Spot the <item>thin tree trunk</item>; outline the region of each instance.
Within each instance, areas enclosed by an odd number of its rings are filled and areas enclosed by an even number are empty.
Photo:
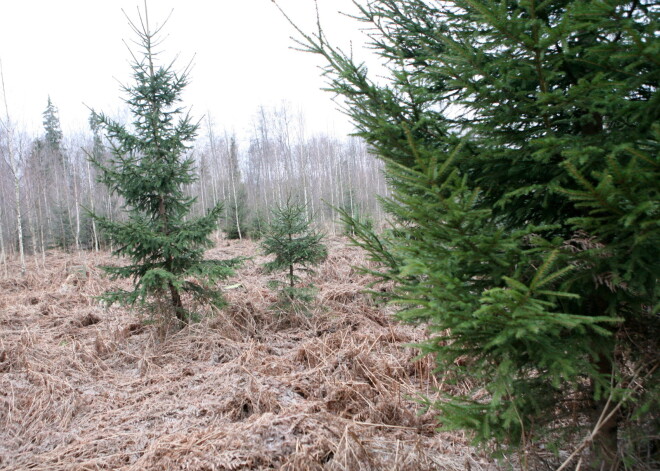
[[[209,112],[207,115],[207,129],[211,154],[210,165],[213,167],[211,183],[212,184],[213,204],[214,208],[218,203],[218,190],[217,185],[220,178],[219,166],[217,164],[217,154],[215,144],[215,137],[213,132],[211,118]]]
[[[594,439],[587,465],[589,470],[597,471],[615,471],[618,467],[618,426],[621,416],[618,411],[602,423]],[[616,341],[612,340],[610,345],[600,349],[598,358],[594,359],[597,370],[602,379],[611,378],[614,373],[613,359]],[[601,394],[600,399],[594,401],[593,424],[596,424],[600,417],[607,417],[614,406],[608,399],[608,394]],[[608,305],[607,301],[602,294],[595,293],[591,299],[590,308],[591,314],[595,316],[601,316],[606,314]],[[596,390],[596,385],[594,381],[593,390],[594,397]]]
[[[186,322],[186,314],[181,297],[179,292],[173,284],[169,281],[168,286],[170,291],[172,303],[175,313],[177,319],[182,322]]]
[[[290,287],[293,288],[294,286],[294,268],[293,264],[289,264],[289,273]],[[292,244],[292,240],[293,240],[292,234],[288,234],[289,242],[289,246],[293,245]]]
[[[331,166],[329,174],[330,195],[331,201],[331,207],[332,207],[331,211],[332,219],[331,223],[332,231],[333,235],[336,235],[336,230],[334,220],[334,208],[336,207],[335,192],[335,181],[334,183],[335,178],[333,166]]]
[[[232,192],[234,207],[234,216],[238,235],[240,240],[242,240],[242,235],[240,226],[238,202],[236,188],[236,183],[235,181],[238,175],[238,169],[234,167],[237,165],[237,160],[236,151],[233,140],[231,143],[228,143],[228,154],[230,166],[229,170],[230,182]],[[227,137],[225,134],[225,139],[227,142]]]
[[[76,250],[80,251],[81,248],[80,243],[80,233],[81,229],[80,212],[80,196],[79,191],[78,180],[74,174],[73,177],[74,196],[75,214],[76,223],[75,238],[75,242]]]
[[[108,195],[106,202],[106,214],[107,214],[110,221],[114,220],[113,216],[114,216],[112,209],[113,209],[112,204],[112,196]],[[112,238],[110,238],[109,241],[109,247],[111,252],[114,251],[114,243]]]
[[[39,268],[38,261],[38,251],[37,247],[38,243],[38,237],[35,226],[37,217],[36,203],[34,204],[30,204],[33,198],[28,198],[28,229],[30,233],[31,237],[32,253],[34,260],[36,268]],[[32,211],[29,209],[32,208]],[[32,213],[32,215],[29,214]]]
[[[594,439],[592,451],[589,461],[589,467],[593,470],[615,471],[619,468],[618,451],[618,426],[621,415],[618,410],[602,423],[598,432]],[[607,394],[596,402],[595,417],[594,424],[601,417],[608,417],[616,404],[608,400]],[[613,371],[613,365],[611,359],[603,355],[597,363],[599,373],[605,377],[610,376]]]
[[[93,190],[91,178],[91,169],[89,160],[88,158],[86,163],[87,169],[87,179],[89,195],[90,208],[93,214],[95,211],[95,207],[93,194]],[[93,239],[95,252],[99,252],[99,241],[95,219],[94,217],[91,218]]]
[[[54,240],[54,226],[48,206],[47,201],[46,189],[46,185],[42,183],[42,187],[43,207],[40,203],[40,206],[45,213],[46,221],[46,228],[47,234],[46,240],[50,243]],[[44,238],[43,233],[42,233],[42,245],[44,245],[44,263],[45,261],[45,248],[48,244],[43,242]],[[42,219],[42,232],[43,232],[43,217]]]
[[[5,244],[3,230],[4,224],[2,224],[3,214],[4,212],[2,207],[0,204],[0,256],[3,266],[4,275],[6,278],[8,274],[7,263],[7,258],[5,248]]]
[[[207,201],[205,176],[210,173],[206,167],[206,160],[204,154],[202,154],[200,162],[199,171],[199,188],[201,208],[203,210],[198,214],[204,214],[204,212],[207,208]]]
[[[77,249],[77,242],[75,234],[73,218],[70,199],[70,191],[72,186],[69,177],[73,178],[73,176],[69,174],[70,172],[68,159],[62,149],[61,158],[61,162],[63,171],[64,185],[64,195],[69,229],[74,233],[74,241]],[[64,225],[62,225],[63,231],[63,236],[66,248],[68,249],[68,241],[65,237],[66,233],[64,230]]]
[[[40,245],[42,261],[42,267],[46,268],[45,267],[45,249],[46,245],[45,238],[44,229],[43,212],[41,203],[40,194],[37,199],[37,205],[39,226],[40,240]]]
[[[222,180],[220,168],[220,159],[218,155],[216,144],[216,139],[211,126],[210,117],[207,122],[211,152],[212,160],[216,167],[217,171],[218,180]],[[224,221],[229,221],[229,211],[227,203],[226,205],[227,197],[227,192],[225,182],[221,181],[220,183],[221,187],[220,189],[223,203]],[[216,186],[214,183],[214,206],[217,205],[218,191]]]
[[[15,202],[15,207],[17,230],[19,249],[19,254],[21,266],[21,274],[24,275],[26,270],[24,253],[22,220],[20,190],[20,176],[18,167],[19,163],[14,151],[14,131],[10,119],[8,108],[7,97],[5,88],[4,75],[1,63],[0,64],[0,76],[2,83],[2,90],[5,106],[6,117],[5,130],[7,134],[7,143],[9,163],[13,178]]]
[[[14,167],[15,162],[12,147],[12,140],[10,137],[9,148],[10,148],[9,153],[13,176],[14,183],[15,203],[16,220],[19,249],[19,254],[21,266],[21,273],[25,275],[26,268],[24,251],[23,230],[21,206],[20,185],[18,170],[18,163]]]

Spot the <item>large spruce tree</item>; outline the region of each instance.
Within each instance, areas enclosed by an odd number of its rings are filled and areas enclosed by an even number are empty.
[[[462,396],[447,397],[435,403],[442,426],[469,430],[478,439],[508,451],[552,442],[571,452],[570,468],[590,448],[582,468],[615,469],[623,462],[638,469],[658,463],[658,286],[660,252],[659,151],[660,123],[658,5],[650,1],[570,0],[552,2],[481,0],[375,0],[360,8],[360,17],[370,28],[373,45],[391,71],[389,82],[371,80],[365,67],[329,44],[322,31],[309,35],[301,31],[303,47],[326,58],[330,89],[342,96],[359,132],[385,162],[394,195],[384,202],[397,227],[380,237],[356,223],[356,241],[385,266],[377,275],[396,283],[394,301],[408,306],[398,314],[407,321],[427,324],[431,335],[421,350],[437,358],[438,374],[469,378],[476,387]],[[520,466],[533,467],[524,454]]]
[[[105,164],[91,157],[100,172],[100,180],[123,199],[126,215],[125,221],[114,221],[96,214],[94,216],[102,231],[111,238],[117,248],[113,254],[129,259],[127,265],[105,268],[113,278],[128,278],[134,282],[133,289],[106,293],[105,298],[111,303],[120,302],[132,305],[137,302],[161,309],[165,307],[181,321],[189,320],[190,312],[184,305],[184,294],[198,301],[220,303],[222,298],[214,286],[216,281],[227,276],[231,271],[229,262],[203,259],[204,251],[211,243],[209,237],[215,228],[222,209],[220,204],[198,219],[188,216],[194,199],[185,195],[184,186],[194,182],[193,159],[188,155],[189,146],[195,137],[199,125],[180,107],[182,92],[188,82],[187,70],[177,74],[172,65],[157,65],[157,38],[162,27],[151,30],[145,6],[138,25],[129,21],[141,47],[140,54],[134,54],[133,73],[135,84],[124,87],[133,120],[131,125],[124,125],[101,113],[94,119],[104,129],[111,146],[112,156]]]

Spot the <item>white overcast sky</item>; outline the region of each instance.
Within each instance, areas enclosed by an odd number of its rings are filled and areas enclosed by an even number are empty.
[[[294,31],[270,0],[149,0],[148,5],[150,22],[160,24],[172,12],[165,30],[166,38],[162,45],[166,57],[180,56],[176,64],[182,67],[194,57],[191,82],[184,95],[184,104],[192,107],[192,115],[199,118],[210,112],[216,126],[245,135],[259,105],[273,106],[287,100],[293,109],[302,108],[308,120],[310,130],[342,134],[352,130],[346,118],[336,110],[331,93],[318,90],[325,84],[318,67],[322,62],[315,56],[292,50]],[[58,108],[63,129],[66,133],[86,130],[89,112],[85,105],[112,115],[124,107],[119,83],[131,83],[130,56],[123,40],[135,40],[122,9],[133,19],[137,19],[137,8],[143,9],[143,0],[0,0],[0,58],[3,66],[10,116],[18,126],[32,133],[40,133],[42,116],[49,95]],[[356,13],[352,0],[318,0],[322,24],[331,41],[345,48],[352,44],[356,55],[369,54],[360,47],[366,37],[359,31],[360,23],[337,12]],[[280,4],[303,29],[313,32],[316,22],[314,0],[279,0]]]

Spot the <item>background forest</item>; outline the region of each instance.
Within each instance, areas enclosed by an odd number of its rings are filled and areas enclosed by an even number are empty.
[[[337,208],[342,208],[357,217],[381,218],[382,213],[375,196],[387,192],[380,162],[371,156],[364,141],[356,137],[342,137],[318,133],[312,134],[305,129],[304,114],[283,104],[275,108],[262,107],[256,110],[251,135],[243,139],[214,125],[209,115],[201,123],[201,131],[192,151],[197,181],[186,188],[186,193],[197,198],[191,215],[198,216],[221,201],[225,203],[220,226],[230,238],[254,237],[263,232],[270,220],[270,209],[292,195],[300,200],[314,217],[332,233],[339,232]],[[43,115],[43,132],[37,136],[19,131],[20,127],[8,114],[3,117],[0,138],[0,261],[6,271],[6,255],[40,253],[44,264],[46,251],[55,248],[66,250],[97,250],[111,247],[88,214],[87,209],[115,220],[122,217],[121,201],[115,196],[111,196],[104,185],[97,183],[97,171],[89,162],[89,155],[101,161],[108,158],[109,150],[94,119],[90,116],[90,129],[66,137],[61,131],[57,106],[48,98]]]

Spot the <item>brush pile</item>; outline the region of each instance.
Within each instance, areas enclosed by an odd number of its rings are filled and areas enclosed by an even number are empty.
[[[287,312],[277,308],[277,295],[268,288],[257,246],[251,241],[224,242],[209,252],[209,258],[252,257],[224,287],[229,304],[223,311],[207,312],[201,321],[173,333],[165,323],[121,307],[103,308],[94,298],[112,285],[96,266],[115,262],[106,254],[49,254],[42,268],[40,259],[34,259],[26,276],[17,273],[0,279],[0,469],[7,470],[293,470],[494,470],[485,458],[471,449],[461,435],[437,434],[433,412],[422,413],[419,395],[431,397],[450,386],[436,382],[431,358],[416,359],[417,350],[405,346],[424,337],[423,329],[396,323],[387,308],[374,303],[362,290],[370,280],[350,267],[367,263],[359,249],[348,246],[343,238],[329,241],[330,256],[311,279],[318,289],[317,302],[306,311]]]

